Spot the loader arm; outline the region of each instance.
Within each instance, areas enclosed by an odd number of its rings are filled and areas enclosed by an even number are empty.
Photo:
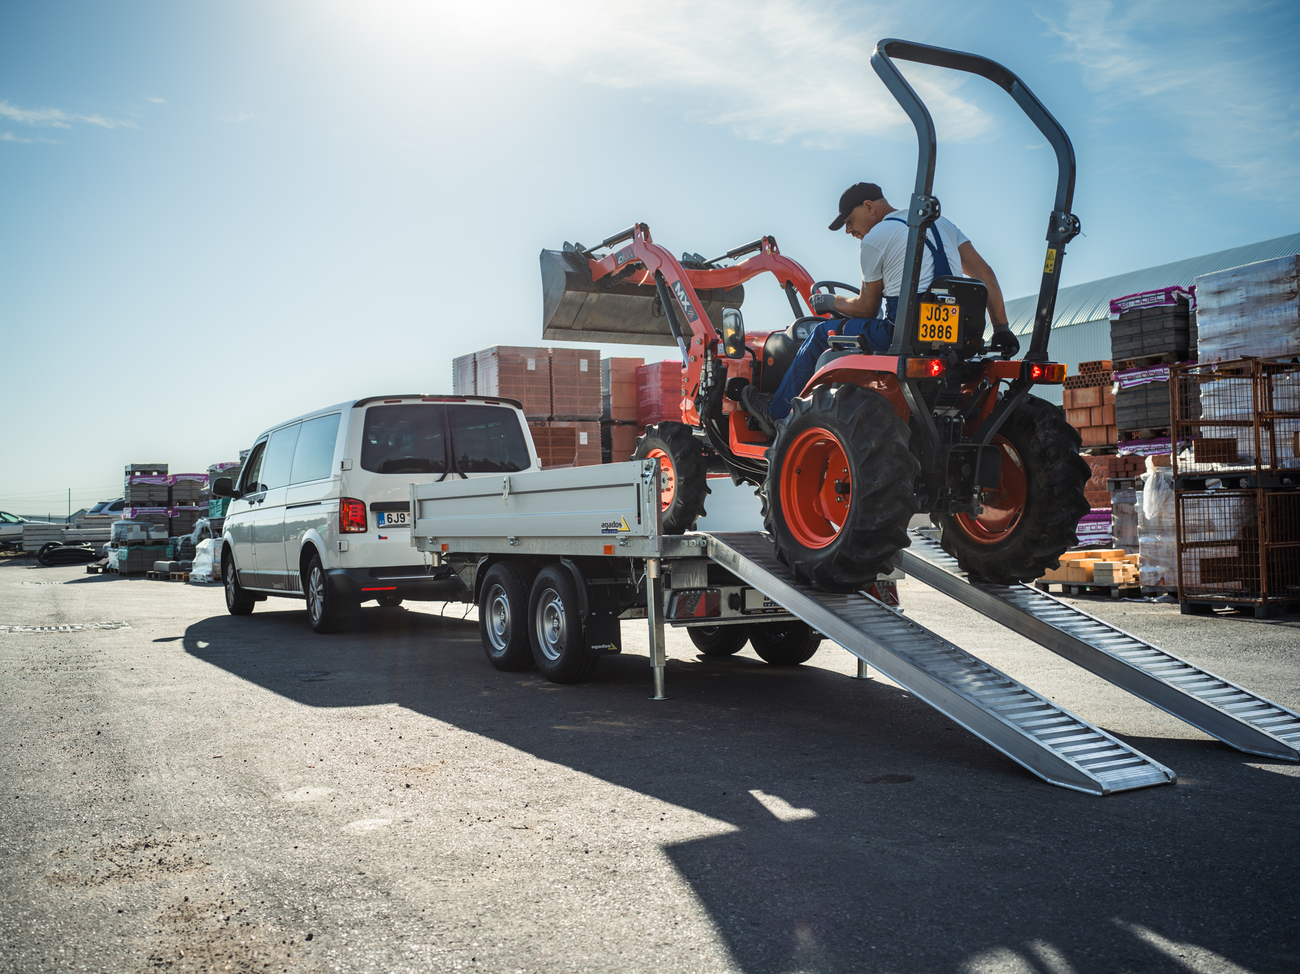
[[[602,242],[600,248],[619,247],[602,257],[588,257],[593,284],[607,278],[634,285],[653,288],[681,352],[684,372],[682,412],[684,422],[697,426],[701,419],[695,406],[702,384],[710,381],[704,374],[705,363],[716,354],[720,336],[697,292],[697,288],[721,291],[732,289],[763,273],[773,274],[789,296],[793,290],[809,302],[813,278],[798,262],[781,255],[773,237],[766,236],[710,261],[701,269],[684,267],[669,251],[653,242],[647,225],[641,222]],[[708,265],[754,252],[753,256],[730,266],[716,267]],[[797,303],[791,296],[792,309],[799,315]]]

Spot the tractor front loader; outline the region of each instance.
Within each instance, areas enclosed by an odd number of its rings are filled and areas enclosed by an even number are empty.
[[[745,384],[773,392],[812,328],[825,320],[803,312],[814,291],[854,288],[813,278],[766,236],[709,261],[694,253],[675,258],[639,223],[591,248],[573,244],[542,254],[545,339],[677,345],[683,360],[681,420],[646,428],[634,457],[661,460],[664,530],[685,532],[704,511],[707,472],[717,471],[760,488],[765,524],[780,557],[797,576],[824,590],[856,591],[891,569],[894,555],[907,544],[906,525],[916,513],[927,513],[942,530],[942,544],[971,574],[1001,583],[1037,579],[1074,542],[1077,523],[1089,508],[1083,492],[1089,471],[1078,454],[1080,439],[1059,408],[1029,394],[1035,385],[1062,383],[1066,367],[1048,360],[1047,348],[1065,246],[1080,230],[1071,208],[1075,174],[1073,149],[1063,129],[1015,75],[987,58],[898,40],[883,40],[872,56],[872,66],[915,124],[920,145],[916,182],[909,206],[905,273],[890,348],[870,349],[863,337],[836,337],[771,441],[738,403]],[[1022,361],[989,354],[984,341],[987,290],[981,281],[963,277],[937,277],[922,292],[919,287],[925,233],[941,213],[932,191],[937,141],[929,112],[892,61],[896,58],[976,73],[1007,90],[1054,147],[1059,168],[1032,338]],[[746,281],[771,273],[788,297],[795,321],[783,330],[747,334],[740,311]]]

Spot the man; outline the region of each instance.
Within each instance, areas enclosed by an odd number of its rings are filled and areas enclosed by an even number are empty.
[[[908,230],[906,215],[891,205],[875,183],[855,183],[840,196],[838,217],[829,225],[832,232],[842,228],[861,241],[862,286],[858,296],[814,294],[811,309],[818,315],[833,311],[849,316],[847,320],[828,319],[815,328],[800,349],[775,393],[768,397],[751,384],[742,390],[741,403],[770,437],[775,435],[776,423],[788,415],[792,399],[798,395],[814,373],[819,356],[829,348],[829,332],[848,336],[865,335],[872,350],[884,351],[891,344],[904,271]],[[922,293],[935,277],[953,274],[952,255],[958,256],[963,275],[981,280],[988,290],[987,310],[994,327],[990,347],[1012,358],[1019,350],[1018,340],[1010,332],[1003,297],[994,273],[959,228],[941,216],[927,232],[919,283]],[[881,316],[882,296],[886,307]]]

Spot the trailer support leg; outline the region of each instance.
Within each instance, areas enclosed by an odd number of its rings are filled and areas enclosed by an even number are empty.
[[[860,679],[864,680],[870,678],[868,665],[865,660],[858,658],[857,661],[857,668],[856,679]]]
[[[649,627],[650,656],[654,683],[654,700],[669,699],[665,692],[666,651],[664,617],[664,601],[661,559],[651,558],[646,560],[646,582],[647,616]]]

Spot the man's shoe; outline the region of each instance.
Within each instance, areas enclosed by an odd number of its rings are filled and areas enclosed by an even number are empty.
[[[771,438],[775,438],[776,432],[776,422],[771,415],[770,408],[773,399],[772,395],[759,392],[756,386],[751,383],[743,388],[740,396],[741,404],[749,415],[756,421],[763,432]]]

